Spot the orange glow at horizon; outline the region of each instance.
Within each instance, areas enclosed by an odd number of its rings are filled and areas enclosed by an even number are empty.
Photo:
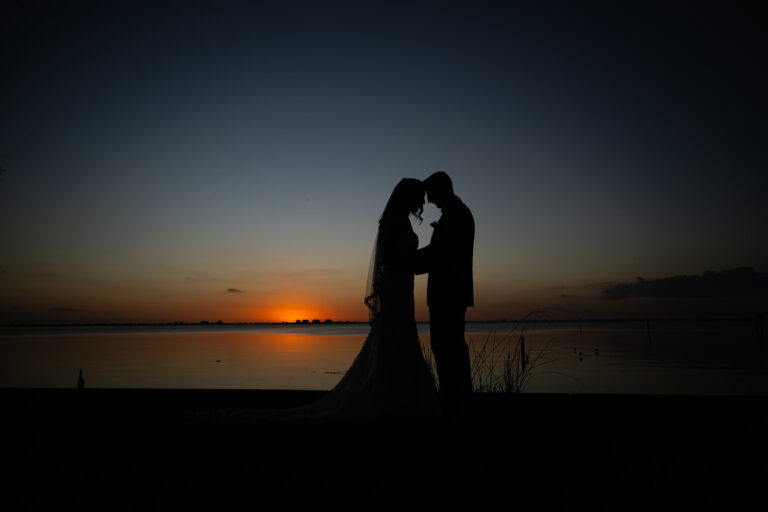
[[[326,319],[341,320],[348,320],[348,318],[335,317],[329,313],[322,313],[320,308],[315,307],[308,305],[288,305],[284,306],[278,306],[263,308],[259,308],[254,312],[254,316],[257,317],[257,321],[278,323],[283,322],[293,323],[299,320],[306,320],[311,321],[316,319],[322,322]]]

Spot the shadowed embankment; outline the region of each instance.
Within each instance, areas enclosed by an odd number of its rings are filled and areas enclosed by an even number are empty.
[[[311,402],[323,392],[226,390],[58,389],[3,389],[1,422],[4,459],[4,497],[14,511],[71,507],[116,510],[189,507],[264,506],[273,498],[284,504],[342,505],[362,494],[375,504],[412,502],[432,505],[466,498],[479,507],[501,498],[505,505],[525,509],[675,509],[718,503],[730,507],[748,502],[768,486],[768,397],[729,397],[606,395],[475,394],[472,414],[461,421],[394,420],[383,422],[338,422],[321,425],[247,424],[200,417],[197,412],[257,408],[281,408]]]

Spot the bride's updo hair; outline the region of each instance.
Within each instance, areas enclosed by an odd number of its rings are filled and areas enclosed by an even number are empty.
[[[409,178],[403,178],[396,186],[389,199],[381,218],[380,222],[389,216],[398,212],[408,212],[416,217],[419,223],[422,222],[423,204],[425,192],[425,188],[423,182],[417,179]]]

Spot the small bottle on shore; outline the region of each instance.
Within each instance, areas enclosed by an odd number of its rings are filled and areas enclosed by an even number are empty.
[[[81,368],[79,371],[79,376],[77,382],[77,389],[79,390],[83,390],[84,388],[84,384],[83,371]]]

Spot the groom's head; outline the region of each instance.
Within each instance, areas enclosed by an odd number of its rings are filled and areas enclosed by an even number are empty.
[[[445,172],[439,171],[434,173],[424,180],[424,184],[426,191],[428,201],[435,204],[435,207],[442,208],[449,199],[454,196],[452,182],[449,176]]]

